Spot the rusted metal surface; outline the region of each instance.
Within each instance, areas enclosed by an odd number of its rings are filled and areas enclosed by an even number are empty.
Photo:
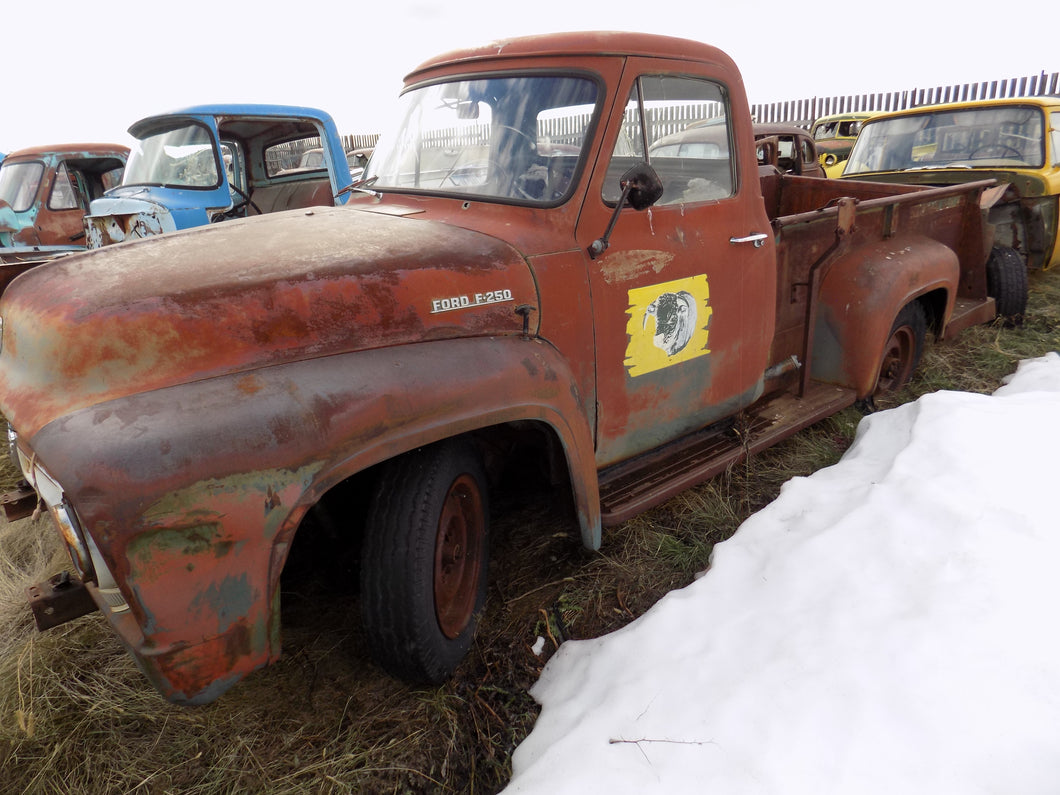
[[[173,240],[164,236],[108,252],[100,250],[26,274],[4,308],[4,350],[11,364],[0,373],[0,387],[11,392],[4,414],[26,437],[57,417],[88,406],[197,379],[253,370],[286,361],[476,334],[521,334],[523,320],[513,311],[518,305],[540,303],[527,264],[506,243],[448,225],[367,212],[352,216],[335,208],[318,208],[300,215],[286,215],[270,225],[238,220]],[[187,264],[176,272],[171,266],[174,256]],[[358,246],[349,246],[351,220]]]
[[[623,519],[871,392],[896,311],[911,298],[936,293],[942,322],[957,298],[983,305],[976,269],[985,261],[977,188],[945,193],[782,176],[760,181],[750,111],[734,63],[713,47],[637,34],[571,34],[525,39],[448,56],[414,71],[414,80],[473,70],[570,70],[595,76],[599,107],[619,110],[586,124],[573,188],[553,199],[497,193],[478,201],[452,184],[434,194],[417,188],[356,195],[347,206],[252,218],[76,256],[18,278],[1,300],[0,409],[18,432],[23,464],[91,580],[85,586],[160,692],[175,701],[202,704],[280,654],[279,578],[302,517],[329,489],[377,464],[442,439],[531,426],[553,442],[569,477],[584,545],[598,548],[602,523]],[[623,107],[642,88],[639,75],[697,76],[727,101],[731,150],[709,163],[658,158],[663,197],[648,209],[615,208],[614,183],[638,159],[616,144],[626,132]],[[608,248],[589,252],[613,222]]]
[[[95,611],[97,607],[85,586],[77,576],[63,571],[46,581],[28,587],[25,592],[38,630],[42,631]]]
[[[36,492],[24,482],[16,489],[0,494],[0,501],[7,521],[15,521],[32,515],[38,500]]]

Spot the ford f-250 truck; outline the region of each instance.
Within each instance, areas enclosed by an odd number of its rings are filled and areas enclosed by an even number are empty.
[[[451,674],[469,648],[485,597],[491,484],[507,462],[539,462],[571,496],[584,546],[598,548],[602,527],[622,521],[832,413],[903,383],[916,366],[927,332],[945,338],[996,315],[983,270],[990,236],[978,204],[986,183],[934,189],[760,174],[748,101],[735,63],[719,50],[696,42],[640,34],[578,33],[516,39],[435,57],[407,76],[396,133],[382,138],[348,206],[272,214],[95,250],[18,278],[3,297],[0,408],[15,430],[20,465],[69,547],[76,572],[32,591],[39,622],[67,619],[87,590],[158,690],[174,702],[205,703],[280,654],[280,579],[296,534],[314,532],[325,515],[359,542],[364,643],[387,670],[411,680],[436,682]],[[686,151],[652,154],[652,142],[704,118],[717,118],[726,135]]]

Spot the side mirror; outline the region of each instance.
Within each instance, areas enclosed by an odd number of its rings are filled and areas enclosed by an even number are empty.
[[[617,222],[621,210],[627,205],[638,211],[649,208],[657,202],[664,192],[664,187],[657,173],[648,162],[639,162],[624,173],[620,182],[622,192],[604,235],[593,242],[588,249],[590,257],[594,259],[605,251],[609,244],[609,239]]]
[[[651,165],[645,162],[641,162],[631,167],[621,178],[620,185],[623,191],[622,197],[626,199],[629,205],[638,211],[646,209],[656,203],[663,194],[664,187],[657,173]],[[623,203],[620,197],[619,209]]]

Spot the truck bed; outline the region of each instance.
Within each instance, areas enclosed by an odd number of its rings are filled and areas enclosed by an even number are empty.
[[[972,324],[991,321],[996,309],[988,296],[984,264],[989,248],[982,245],[988,234],[980,207],[980,194],[994,184],[992,180],[942,188],[811,178],[776,174],[762,177],[762,191],[777,243],[778,280],[777,333],[773,362],[795,355],[805,361],[813,342],[805,336],[808,327],[811,335],[816,308],[809,299],[834,263],[854,249],[877,250],[886,261],[928,241],[940,242],[956,253],[961,274],[951,316],[938,318],[935,329],[951,335]]]

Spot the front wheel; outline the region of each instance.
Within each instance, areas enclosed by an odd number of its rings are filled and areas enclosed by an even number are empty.
[[[485,474],[479,454],[469,442],[453,440],[418,450],[386,464],[369,511],[362,551],[361,572],[362,616],[370,653],[387,672],[412,682],[439,683],[450,676],[469,650],[485,599],[488,567],[488,497]]]

